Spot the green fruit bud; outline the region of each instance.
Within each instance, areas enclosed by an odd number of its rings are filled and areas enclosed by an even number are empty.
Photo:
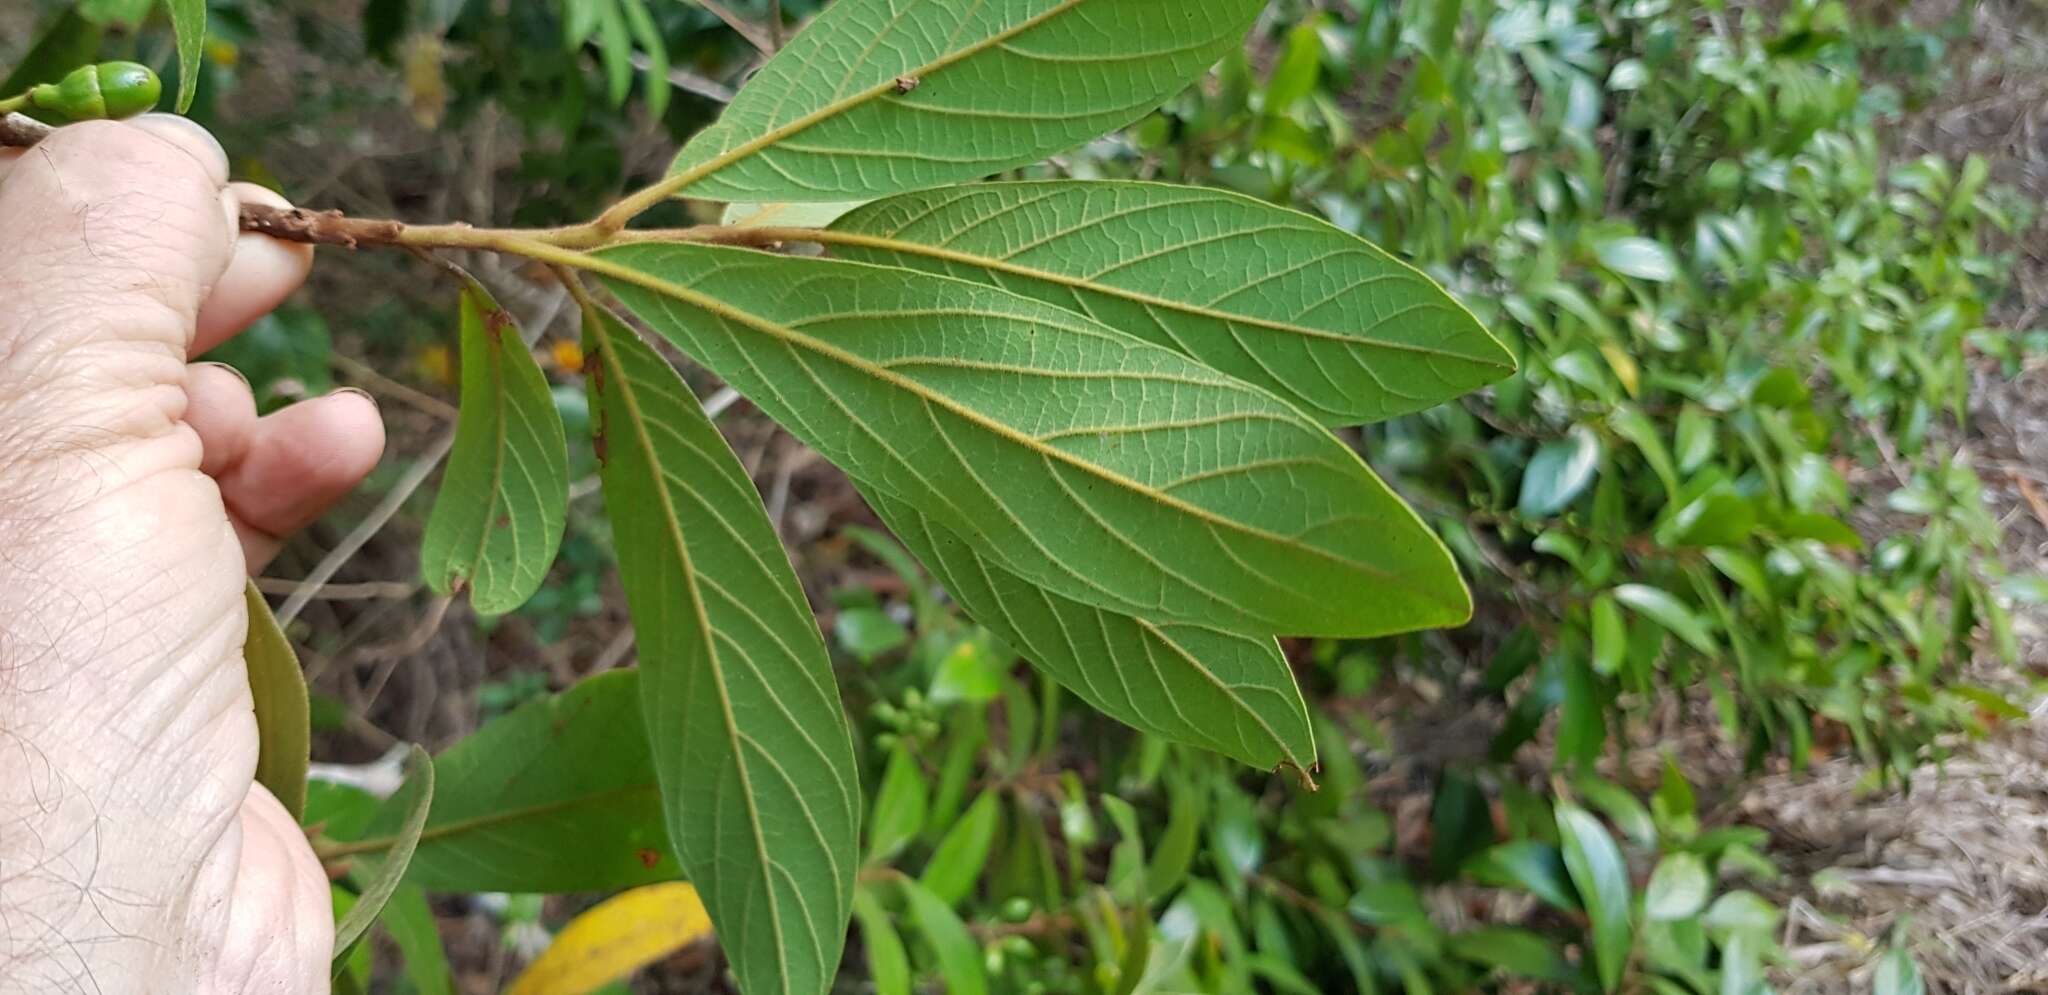
[[[127,118],[153,109],[161,94],[161,84],[155,73],[146,66],[130,62],[110,62],[76,69],[57,83],[37,86],[29,90],[29,104],[35,108],[61,115],[73,121]]]

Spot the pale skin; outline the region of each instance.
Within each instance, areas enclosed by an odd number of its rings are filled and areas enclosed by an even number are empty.
[[[375,466],[383,446],[382,423],[366,394],[336,393],[259,419],[248,385],[227,368],[193,361],[275,307],[306,278],[312,249],[236,231],[242,204],[283,204],[273,193],[227,181],[228,161],[212,137],[183,119],[152,117],[66,127],[27,152],[0,152],[0,993],[325,994],[333,938],[328,883],[304,834],[269,792],[253,783],[258,739],[242,658],[245,579],[277,553],[283,537],[316,519]]]

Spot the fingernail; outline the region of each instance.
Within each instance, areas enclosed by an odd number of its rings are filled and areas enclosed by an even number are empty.
[[[353,395],[361,397],[373,407],[381,410],[381,406],[375,397],[365,390],[354,387],[343,387],[335,390],[327,396]]]
[[[226,153],[215,137],[206,129],[189,119],[170,114],[152,113],[133,118],[129,124],[165,140],[185,151],[203,166],[216,185],[226,185],[229,174],[229,163]]]
[[[247,376],[241,371],[235,367],[226,363],[214,361],[206,361],[193,364],[197,366],[214,368],[227,372],[242,382],[245,386],[253,388]]]

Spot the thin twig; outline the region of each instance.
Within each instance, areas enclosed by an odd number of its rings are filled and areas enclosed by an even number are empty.
[[[280,625],[289,625],[314,597],[316,592],[327,585],[339,570],[382,530],[435,471],[451,450],[455,441],[455,432],[451,429],[434,442],[360,524],[344,537],[343,541],[325,556],[303,582],[305,586],[287,600],[277,614]]]
[[[772,54],[780,47],[773,35],[764,34],[761,27],[727,10],[719,0],[696,0],[699,5],[716,16],[743,37],[756,48],[765,54]]]
[[[332,364],[344,372],[352,379],[373,388],[375,392],[392,396],[444,421],[455,421],[459,413],[459,409],[445,401],[385,376],[374,368],[342,353],[336,352],[331,355]]]
[[[774,51],[779,51],[786,39],[781,0],[769,0],[768,9],[768,25],[772,41],[774,42]]]
[[[23,148],[35,145],[49,135],[54,129],[50,126],[21,114],[11,112],[0,115],[0,147],[18,147]]]
[[[709,77],[681,67],[672,67],[666,76],[672,86],[692,95],[720,104],[730,103],[736,93],[733,88]],[[651,60],[643,53],[636,52],[628,59],[636,69],[644,72],[651,67]]]
[[[411,597],[421,586],[417,583],[395,582],[366,582],[353,584],[329,584],[313,588],[310,596],[311,600],[333,601],[401,600]],[[256,578],[255,583],[261,592],[267,595],[286,596],[296,595],[308,588],[306,582],[279,578]]]

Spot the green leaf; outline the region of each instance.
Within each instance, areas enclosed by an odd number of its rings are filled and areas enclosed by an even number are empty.
[[[1611,593],[1616,600],[1660,625],[1702,653],[1712,655],[1718,651],[1705,622],[1670,594],[1658,588],[1640,584],[1629,584],[1617,587]]]
[[[526,346],[515,321],[478,282],[466,275],[460,303],[462,404],[449,463],[421,545],[422,573],[430,589],[445,597],[466,589],[478,614],[502,615],[520,607],[538,591],[558,553],[566,524],[568,475],[565,429],[545,377]]]
[[[600,0],[597,4],[597,31],[600,44],[600,54],[607,82],[607,94],[612,107],[622,106],[630,92],[633,70],[631,62],[632,50],[631,33],[620,5],[630,0]]]
[[[980,946],[950,906],[916,882],[907,878],[896,878],[897,883],[906,898],[914,922],[936,955],[947,995],[986,995],[987,983]]]
[[[1574,430],[1566,439],[1551,441],[1540,447],[1524,472],[1518,508],[1523,517],[1544,518],[1558,513],[1573,503],[1593,481],[1600,464],[1601,448],[1598,436],[1582,427]]]
[[[1312,768],[1316,749],[1307,711],[1288,665],[1273,638],[1235,635],[1193,625],[1155,623],[1093,607],[1039,588],[974,551],[963,539],[877,490],[861,485],[869,502],[968,614],[1052,678],[1107,715],[1143,731],[1222,754],[1266,770],[1286,763],[1304,771]]]
[[[1895,946],[1880,959],[1873,981],[1875,995],[1923,995],[1925,986],[1917,964],[1908,949]]]
[[[1514,976],[1568,982],[1573,976],[1572,966],[1561,951],[1540,935],[1528,930],[1509,927],[1482,927],[1447,937],[1447,947],[1456,956],[1495,968]]]
[[[858,855],[861,804],[849,730],[819,629],[752,482],[676,371],[615,317],[598,311],[584,321],[592,403],[603,460],[602,479],[641,660],[641,701],[670,831],[682,867],[701,892],[743,989],[821,994],[835,975],[844,940]]]
[[[1576,911],[1583,905],[1573,888],[1559,848],[1536,840],[1518,840],[1495,846],[1469,860],[1461,870],[1466,876],[1488,886],[1524,890],[1563,910]]]
[[[1696,854],[1679,852],[1666,857],[1658,864],[1646,888],[1644,902],[1646,917],[1653,921],[1673,921],[1691,918],[1705,909],[1711,886],[1711,878],[1705,864]]]
[[[912,995],[912,975],[907,951],[889,915],[868,887],[863,885],[857,888],[853,897],[852,912],[859,925],[862,942],[866,952],[870,978],[877,995]]]
[[[898,746],[891,754],[870,815],[868,859],[870,863],[885,863],[894,857],[912,840],[922,833],[929,808],[929,786],[916,759],[906,747]]]
[[[440,789],[409,874],[412,882],[436,891],[550,893],[617,890],[680,877],[662,820],[656,780],[639,710],[639,673],[622,671],[592,677],[560,695],[535,701],[489,723],[435,760]],[[367,830],[381,842],[400,825],[404,809],[388,802]],[[548,853],[548,860],[533,860],[534,853]]]
[[[1602,813],[1633,842],[1646,849],[1654,849],[1657,845],[1657,827],[1650,810],[1630,791],[1612,782],[1593,776],[1585,776],[1575,780],[1572,785],[1591,805]]]
[[[989,288],[899,269],[696,245],[644,244],[601,250],[590,264],[641,317],[874,492],[880,489],[965,536],[1013,572],[1056,593],[1119,612],[1246,632],[1365,636],[1464,622],[1471,599],[1442,545],[1346,445],[1268,394],[1071,312]]]
[[[864,663],[869,663],[908,644],[910,637],[905,627],[879,608],[850,608],[840,612],[833,626],[835,639],[843,649]]]
[[[1728,937],[1743,934],[1749,934],[1767,939],[1774,934],[1782,917],[1782,912],[1776,905],[1751,891],[1741,890],[1727,893],[1715,900],[1704,915],[1703,925],[1718,937]]]
[[[391,800],[401,805],[407,814],[392,846],[384,852],[368,884],[362,889],[355,903],[335,927],[333,971],[338,974],[346,963],[350,954],[375,922],[404,879],[415,849],[425,828],[435,792],[435,764],[424,749],[414,744],[407,763],[410,772],[405,785]]]
[[[1277,394],[1327,425],[1355,425],[1422,410],[1512,374],[1514,357],[1463,307],[1424,274],[1359,238],[1312,217],[1233,193],[1139,182],[1031,182],[972,185],[895,197],[860,208],[814,236],[840,257],[919,269],[997,286],[1077,311]]]
[[[1633,943],[1630,919],[1630,887],[1627,866],[1613,840],[1593,815],[1572,805],[1560,804],[1557,808],[1557,821],[1562,843],[1563,859],[1572,881],[1583,900],[1592,926],[1594,959],[1604,991],[1617,990]]]
[[[395,891],[385,911],[382,926],[401,950],[405,966],[405,974],[417,995],[455,995],[454,979],[432,910],[423,891],[415,885],[405,884]]]
[[[255,781],[269,790],[296,820],[304,813],[310,755],[310,707],[306,681],[296,653],[269,608],[268,603],[252,582],[245,589],[248,623],[244,655],[259,737],[259,755]]]
[[[665,113],[673,90],[669,78],[670,61],[665,40],[656,26],[645,5],[645,0],[620,0],[626,23],[636,44],[647,60],[645,71],[645,96],[650,116],[658,121]]]
[[[969,895],[985,869],[1002,816],[999,798],[992,788],[983,792],[939,842],[920,877],[920,882],[937,897],[949,904],[957,904]]]
[[[1032,163],[1132,123],[1191,83],[1221,56],[1238,48],[1264,0],[1213,0],[1193,5],[1171,0],[1008,0],[998,3],[920,5],[914,15],[896,0],[841,0],[826,8],[743,87],[721,118],[685,146],[671,170],[685,195],[724,201],[840,201],[955,184]]]
[[[1616,601],[1611,595],[1600,595],[1594,599],[1590,607],[1593,670],[1604,676],[1612,676],[1619,672],[1627,653],[1627,638],[1625,624]]]
[[[190,108],[194,97],[203,54],[207,23],[206,0],[166,0],[176,39],[179,67],[179,87],[175,108],[179,114],[186,113]]]
[[[1678,261],[1669,248],[1653,240],[1640,237],[1620,237],[1602,241],[1595,246],[1595,251],[1601,263],[1618,274],[1653,282],[1668,282],[1676,279],[1678,272]]]

